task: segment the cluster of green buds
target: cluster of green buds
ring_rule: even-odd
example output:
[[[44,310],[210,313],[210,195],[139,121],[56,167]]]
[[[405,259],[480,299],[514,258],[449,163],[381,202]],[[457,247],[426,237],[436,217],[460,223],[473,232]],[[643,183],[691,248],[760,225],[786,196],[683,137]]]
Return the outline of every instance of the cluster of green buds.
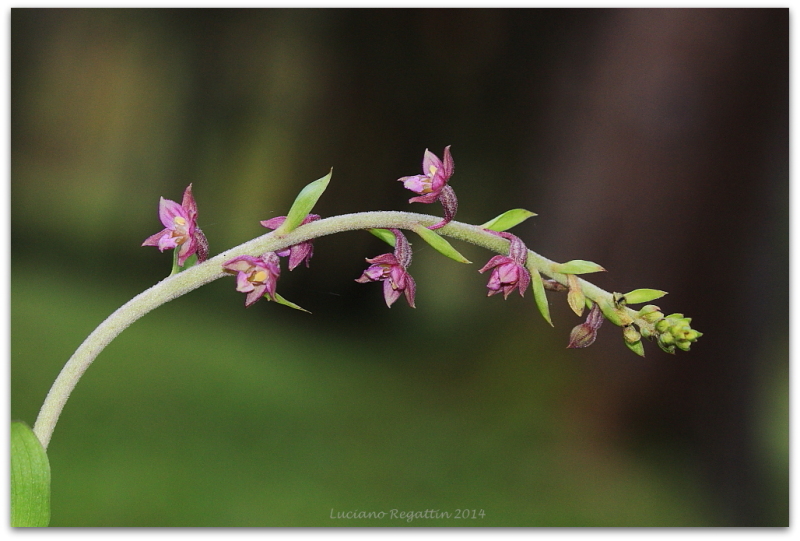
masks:
[[[691,328],[691,319],[677,313],[666,316],[661,312],[659,307],[654,305],[646,305],[635,314],[634,318],[638,326],[632,323],[623,327],[623,337],[629,348],[638,353],[638,349],[641,348],[641,338],[655,339],[662,350],[674,355],[676,347],[684,351],[689,351],[692,343],[697,341],[704,334]]]
[[[676,347],[684,351],[689,351],[692,343],[702,336],[702,333],[691,328],[691,318],[684,317],[683,314],[675,313],[658,320],[655,324],[655,328],[658,333],[658,343],[662,350],[669,353],[674,353]]]

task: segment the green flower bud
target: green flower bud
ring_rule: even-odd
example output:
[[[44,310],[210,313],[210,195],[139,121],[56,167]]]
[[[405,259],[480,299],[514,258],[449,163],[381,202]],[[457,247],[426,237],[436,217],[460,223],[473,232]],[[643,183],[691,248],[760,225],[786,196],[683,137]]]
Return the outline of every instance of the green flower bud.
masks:
[[[630,344],[634,344],[641,341],[641,335],[632,324],[624,327],[623,332],[623,336],[625,341]]]
[[[688,341],[692,342],[696,341],[699,337],[701,337],[703,333],[700,332],[692,329],[685,334],[683,338]]]
[[[691,327],[685,323],[681,322],[677,324],[670,327],[669,332],[673,336],[677,339],[681,339],[685,337],[684,335],[691,331]]]
[[[664,333],[668,331],[671,325],[671,323],[669,319],[668,318],[664,318],[657,322],[655,326],[657,332],[662,333]]]
[[[664,345],[667,346],[671,345],[675,343],[675,339],[671,334],[667,333],[660,334],[658,339],[659,343]]]
[[[654,323],[664,318],[664,315],[657,306],[653,305],[647,305],[640,310],[637,315],[649,323]]]
[[[684,351],[688,351],[690,350],[691,342],[687,340],[678,340],[675,345],[680,349]]]

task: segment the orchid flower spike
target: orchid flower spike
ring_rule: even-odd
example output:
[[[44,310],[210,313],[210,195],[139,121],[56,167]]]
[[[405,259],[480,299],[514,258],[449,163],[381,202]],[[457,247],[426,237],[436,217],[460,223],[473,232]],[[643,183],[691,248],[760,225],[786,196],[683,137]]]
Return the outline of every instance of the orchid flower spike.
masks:
[[[159,217],[165,229],[158,233],[149,237],[143,242],[142,246],[158,246],[161,252],[170,249],[180,247],[178,253],[178,265],[183,266],[188,258],[195,253],[200,264],[208,258],[208,241],[200,228],[196,226],[197,214],[197,206],[192,193],[191,183],[185,190],[181,206],[171,200],[167,200],[161,197],[159,204]]]
[[[428,228],[432,230],[441,228],[452,220],[455,216],[458,204],[454,190],[449,186],[448,182],[454,171],[454,163],[450,151],[450,145],[444,149],[443,160],[440,159],[426,148],[422,165],[423,172],[421,175],[407,176],[397,180],[404,182],[404,187],[420,196],[409,199],[409,203],[433,203],[439,200],[442,204],[445,216],[442,221]]]

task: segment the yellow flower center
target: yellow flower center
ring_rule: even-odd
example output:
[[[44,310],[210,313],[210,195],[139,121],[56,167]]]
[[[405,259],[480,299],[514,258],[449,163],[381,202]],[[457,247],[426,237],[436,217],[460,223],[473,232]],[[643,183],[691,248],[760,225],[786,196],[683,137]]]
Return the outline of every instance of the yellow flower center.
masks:
[[[266,272],[262,270],[258,270],[251,275],[251,277],[250,281],[253,282],[261,282],[265,281],[267,277],[267,273]]]
[[[179,216],[176,216],[173,221],[174,221],[175,224],[179,226],[185,226],[186,224],[186,220],[183,218]]]

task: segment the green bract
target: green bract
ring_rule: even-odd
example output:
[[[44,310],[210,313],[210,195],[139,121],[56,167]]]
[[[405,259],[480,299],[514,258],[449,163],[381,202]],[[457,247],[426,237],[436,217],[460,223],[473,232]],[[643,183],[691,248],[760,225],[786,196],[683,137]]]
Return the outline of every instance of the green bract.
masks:
[[[289,233],[299,226],[313,208],[318,200],[326,189],[332,175],[332,169],[327,175],[305,186],[298,195],[288,213],[285,222],[274,232],[279,235]]]
[[[433,231],[419,224],[417,224],[411,229],[430,245],[440,253],[460,263],[471,263],[441,236]]]
[[[281,304],[297,310],[305,312],[310,314],[311,312],[290,301],[287,300],[280,295],[276,292],[274,296],[274,299],[270,299],[268,295],[264,296],[269,300],[273,300],[279,304]]]
[[[665,296],[668,292],[654,289],[637,289],[623,295],[627,304],[637,304],[649,302]]]
[[[387,229],[381,229],[373,228],[368,230],[369,232],[394,248],[396,240],[393,233]]]
[[[525,209],[512,209],[496,217],[481,225],[480,227],[499,232],[505,231],[521,223],[532,216],[538,215]]]
[[[34,433],[26,424],[16,421],[11,424],[11,527],[43,527],[49,525],[50,515],[50,467],[48,458],[45,450]]]
[[[566,274],[584,274],[598,272],[604,272],[606,269],[595,263],[583,260],[573,260],[566,263],[555,265],[553,270],[557,273]]]
[[[625,341],[626,346],[632,351],[642,357],[646,356],[644,352],[644,347],[641,341],[636,342],[632,343]]]
[[[537,269],[532,265],[528,264],[527,267],[530,272],[531,278],[531,282],[535,301],[538,309],[545,320],[552,326],[553,325],[549,311],[549,306],[542,278]]]

